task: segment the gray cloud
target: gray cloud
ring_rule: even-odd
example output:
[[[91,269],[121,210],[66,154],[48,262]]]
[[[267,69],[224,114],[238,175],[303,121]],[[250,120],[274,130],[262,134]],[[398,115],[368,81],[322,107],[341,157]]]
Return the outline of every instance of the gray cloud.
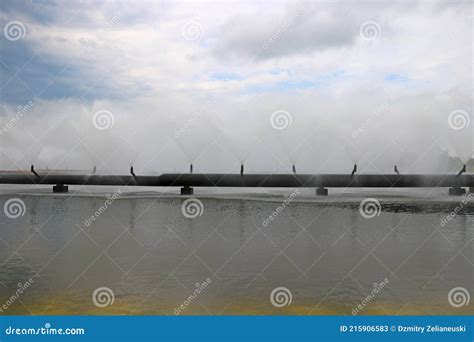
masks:
[[[216,42],[214,51],[216,56],[224,58],[231,56],[236,58],[265,59],[287,56],[316,51],[352,45],[358,34],[358,23],[350,8],[336,5],[325,6],[312,3],[306,3],[288,7],[283,15],[271,15],[266,13],[238,14],[220,27],[218,31],[219,37]]]

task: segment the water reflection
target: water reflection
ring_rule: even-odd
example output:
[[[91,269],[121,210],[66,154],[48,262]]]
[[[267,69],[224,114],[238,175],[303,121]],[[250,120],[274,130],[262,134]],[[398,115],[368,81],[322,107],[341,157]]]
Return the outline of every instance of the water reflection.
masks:
[[[472,291],[472,248],[474,208],[469,204],[443,228],[440,223],[451,203],[407,203],[383,201],[383,212],[372,219],[363,218],[356,203],[292,202],[265,227],[262,223],[282,203],[278,201],[203,198],[204,214],[194,219],[184,217],[181,210],[182,198],[133,198],[117,200],[97,217],[89,227],[83,223],[104,204],[104,198],[72,197],[65,200],[60,197],[24,196],[28,215],[14,220],[0,216],[0,263],[0,303],[7,302],[19,284],[32,277],[35,283],[1,314],[81,314],[86,313],[109,314],[173,314],[175,308],[186,299],[196,286],[209,278],[212,282],[193,304],[186,308],[185,314],[260,314],[264,313],[289,314],[351,314],[352,307],[364,299],[376,283],[388,278],[391,282],[361,314],[395,313],[403,307],[404,313],[443,314],[455,311],[446,302],[446,294],[453,286],[462,286]],[[271,291],[280,285],[292,290],[293,302],[289,307],[275,308],[268,299]],[[107,286],[115,293],[114,305],[98,309],[90,298],[95,288]],[[471,304],[454,312],[470,312]]]

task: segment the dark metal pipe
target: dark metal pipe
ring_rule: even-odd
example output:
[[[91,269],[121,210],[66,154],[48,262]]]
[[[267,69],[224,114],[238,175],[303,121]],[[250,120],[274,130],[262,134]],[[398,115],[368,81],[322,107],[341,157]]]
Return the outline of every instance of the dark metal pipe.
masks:
[[[172,186],[181,187],[187,186],[192,187],[307,187],[311,188],[320,187],[450,187],[474,187],[474,174],[464,174],[460,175],[452,174],[407,174],[401,175],[389,174],[379,175],[361,174],[352,176],[340,174],[320,174],[316,175],[306,174],[240,174],[162,174],[158,176],[99,175],[80,175],[48,174],[35,176],[29,173],[0,173],[0,184],[57,184],[74,185],[147,186],[153,186],[168,187]]]
[[[36,176],[39,177],[38,173],[35,171],[34,166],[35,165],[31,165],[30,171]]]
[[[464,164],[462,169],[459,171],[458,176],[459,176],[467,171],[466,169],[466,165]]]
[[[353,169],[351,175],[351,177],[353,177],[357,171],[357,164],[354,164]]]

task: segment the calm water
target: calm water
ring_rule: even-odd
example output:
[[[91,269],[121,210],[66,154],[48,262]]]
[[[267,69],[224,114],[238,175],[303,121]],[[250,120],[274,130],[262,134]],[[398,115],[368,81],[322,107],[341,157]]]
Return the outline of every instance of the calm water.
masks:
[[[374,284],[388,280],[385,286],[363,306],[359,314],[467,314],[473,312],[473,303],[456,309],[448,303],[448,292],[459,285],[473,294],[473,264],[474,203],[464,205],[457,215],[443,227],[439,222],[459,204],[459,199],[447,198],[421,199],[371,195],[380,200],[382,212],[373,218],[364,218],[359,211],[359,203],[364,197],[353,196],[318,199],[301,195],[277,213],[275,218],[264,226],[263,221],[281,206],[284,198],[280,196],[263,196],[246,199],[245,195],[218,198],[198,197],[203,205],[202,215],[189,219],[182,214],[183,197],[154,195],[138,197],[125,193],[116,200],[88,227],[84,222],[105,203],[106,197],[57,195],[36,193],[26,194],[0,194],[2,208],[8,199],[19,198],[25,205],[25,215],[10,219],[0,211],[0,306],[9,301],[8,308],[0,314],[156,314],[173,315],[182,304],[181,314],[349,314],[374,290]],[[292,301],[282,308],[271,305],[271,291],[279,286],[290,290]],[[113,304],[103,307],[94,306],[93,291],[101,287],[108,287],[114,294]],[[9,299],[30,277],[34,282],[13,301]],[[188,300],[198,287],[201,293]]]

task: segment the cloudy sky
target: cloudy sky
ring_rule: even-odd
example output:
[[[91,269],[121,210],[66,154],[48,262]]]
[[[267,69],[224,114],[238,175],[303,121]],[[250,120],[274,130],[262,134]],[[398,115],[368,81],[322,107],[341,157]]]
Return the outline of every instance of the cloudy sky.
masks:
[[[0,5],[0,142],[0,167],[4,169],[25,168],[33,162],[37,167],[89,169],[95,164],[103,172],[126,173],[131,163],[141,172],[186,171],[190,162],[201,172],[232,172],[243,161],[249,171],[289,172],[294,162],[302,172],[350,172],[353,163],[357,162],[361,171],[391,173],[395,162],[405,172],[429,172],[444,169],[447,155],[466,163],[474,154],[473,96],[473,1],[319,1],[297,2],[269,1],[176,2],[170,1],[87,1],[3,0]]]

